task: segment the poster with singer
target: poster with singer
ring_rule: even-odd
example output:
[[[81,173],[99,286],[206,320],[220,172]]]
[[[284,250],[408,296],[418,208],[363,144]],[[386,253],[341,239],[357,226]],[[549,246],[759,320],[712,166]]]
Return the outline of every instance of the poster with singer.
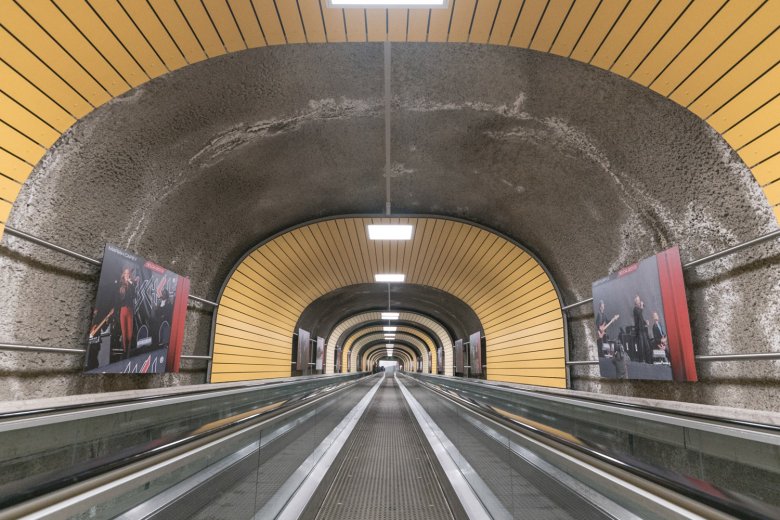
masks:
[[[189,289],[189,280],[139,256],[107,243],[104,253],[96,300],[89,331],[85,369],[85,373],[115,373],[138,374],[172,372],[179,371]]]
[[[593,283],[592,290],[595,321],[595,336],[601,376],[607,378],[656,380],[697,381],[692,339],[682,267],[677,246],[626,267],[611,275]]]

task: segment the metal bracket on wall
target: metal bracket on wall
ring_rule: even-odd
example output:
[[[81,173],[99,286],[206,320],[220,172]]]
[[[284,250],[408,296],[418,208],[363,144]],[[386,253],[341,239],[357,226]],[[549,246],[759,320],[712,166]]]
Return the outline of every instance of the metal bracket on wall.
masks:
[[[31,242],[41,246],[93,265],[99,266],[103,265],[101,261],[79,253],[45,240],[8,226],[6,226],[4,231],[8,234]],[[188,295],[189,299],[215,308],[218,307],[218,303],[193,295]]]

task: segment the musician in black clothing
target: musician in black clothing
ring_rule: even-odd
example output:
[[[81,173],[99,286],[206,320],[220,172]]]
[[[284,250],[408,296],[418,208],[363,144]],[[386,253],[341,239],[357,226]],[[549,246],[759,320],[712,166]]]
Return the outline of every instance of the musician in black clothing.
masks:
[[[643,315],[644,304],[639,295],[636,295],[634,301],[633,315],[635,332],[636,336],[639,360],[652,364],[652,350],[650,346],[648,332],[648,324]]]
[[[658,312],[652,312],[653,323],[652,327],[653,339],[653,348],[663,350],[667,361],[670,362],[670,359],[668,345],[668,338],[664,326],[661,324]]]
[[[604,357],[603,348],[603,342],[602,329],[606,327],[608,320],[605,311],[605,304],[602,299],[599,304],[599,309],[596,315],[597,344],[597,349],[598,357]]]

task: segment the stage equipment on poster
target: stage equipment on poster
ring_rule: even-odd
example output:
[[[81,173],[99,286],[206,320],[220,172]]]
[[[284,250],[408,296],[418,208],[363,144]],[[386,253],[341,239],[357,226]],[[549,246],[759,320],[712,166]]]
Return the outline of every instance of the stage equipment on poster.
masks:
[[[107,243],[105,247],[96,301],[88,336],[87,354],[85,360],[85,373],[158,373],[179,371],[189,287],[189,280],[141,257]]]
[[[469,343],[470,355],[470,375],[481,375],[483,362],[482,359],[482,341],[481,332],[478,331],[470,335]]]
[[[697,380],[689,318],[679,248],[675,247],[626,267],[592,284],[597,350],[601,376],[606,378],[693,381]]]

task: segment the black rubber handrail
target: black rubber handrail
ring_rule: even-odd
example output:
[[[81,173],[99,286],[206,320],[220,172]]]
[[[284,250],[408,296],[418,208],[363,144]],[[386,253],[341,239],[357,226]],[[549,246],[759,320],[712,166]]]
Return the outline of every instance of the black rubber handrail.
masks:
[[[292,398],[288,397],[281,400],[284,404],[275,409],[256,413],[242,412],[232,417],[241,417],[232,421],[227,418],[219,419],[214,427],[201,431],[203,425],[197,426],[193,430],[155,439],[142,444],[135,445],[107,455],[77,463],[64,469],[34,475],[30,477],[0,485],[0,508],[6,508],[94,477],[184,445],[219,433],[229,429],[240,428],[260,419],[269,419],[308,404],[317,396],[322,397],[347,387],[351,383],[357,383],[361,378],[312,389],[303,394]],[[267,408],[268,404],[264,404],[263,408]]]
[[[492,388],[497,388],[515,393],[527,392],[533,394],[538,394],[568,400],[578,400],[598,404],[602,404],[615,407],[645,411],[688,419],[694,419],[722,423],[744,427],[768,430],[774,433],[780,433],[780,425],[753,422],[744,420],[725,417],[720,417],[690,412],[656,408],[648,405],[628,403],[606,399],[598,399],[585,396],[564,395],[539,389],[516,388],[499,382],[491,382],[466,378],[454,378],[456,382],[469,384],[477,387],[482,385]],[[430,374],[418,374],[427,377],[443,377]]]
[[[611,455],[600,450],[584,439],[580,439],[581,445],[543,430],[509,418],[472,399],[441,391],[437,387],[441,386],[421,379],[413,378],[417,381],[443,397],[497,422],[522,435],[529,432],[604,462],[724,512],[742,518],[757,520],[774,520],[780,517],[780,508],[761,502],[753,501],[748,504],[742,499],[736,497],[730,492],[706,482],[670,472],[664,468],[657,467],[629,457]],[[706,487],[710,492],[703,490],[699,487]],[[712,494],[715,491],[719,492],[720,496]],[[448,390],[457,392],[457,388]]]
[[[71,411],[84,409],[106,407],[125,404],[130,404],[150,401],[172,399],[182,396],[191,396],[222,391],[241,390],[251,388],[268,388],[277,385],[284,385],[295,384],[316,379],[332,378],[337,379],[345,374],[329,374],[331,375],[299,376],[277,381],[232,386],[228,388],[219,388],[219,387],[180,392],[171,394],[155,394],[146,396],[130,397],[93,403],[78,403],[9,412],[0,412],[0,420],[11,419]],[[73,395],[74,399],[79,395]]]

